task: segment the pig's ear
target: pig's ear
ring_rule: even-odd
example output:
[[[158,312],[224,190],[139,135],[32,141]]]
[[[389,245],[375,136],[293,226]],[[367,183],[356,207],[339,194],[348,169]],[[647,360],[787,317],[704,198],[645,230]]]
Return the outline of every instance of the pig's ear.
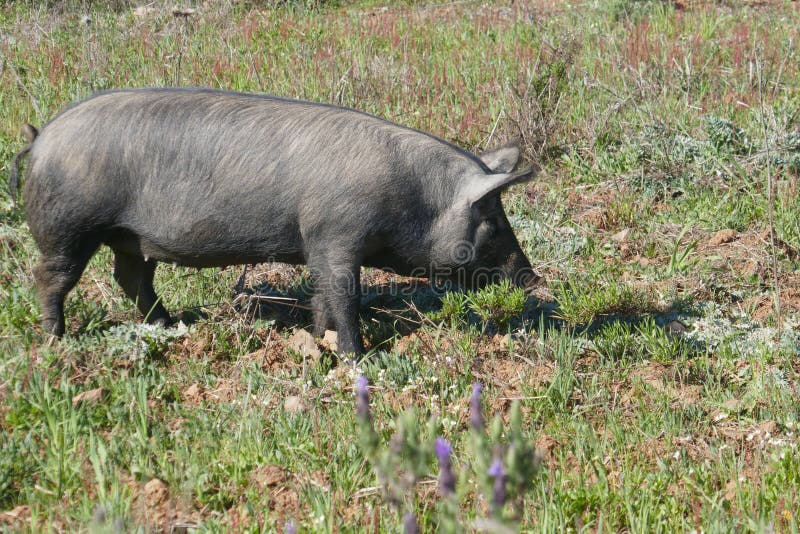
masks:
[[[511,173],[482,175],[471,178],[463,193],[465,199],[470,206],[486,197],[498,194],[503,190],[509,186],[531,180],[539,171],[539,166],[532,166],[525,169]]]
[[[518,146],[512,144],[485,152],[478,156],[488,168],[495,173],[507,173],[511,172],[520,160],[520,150]]]

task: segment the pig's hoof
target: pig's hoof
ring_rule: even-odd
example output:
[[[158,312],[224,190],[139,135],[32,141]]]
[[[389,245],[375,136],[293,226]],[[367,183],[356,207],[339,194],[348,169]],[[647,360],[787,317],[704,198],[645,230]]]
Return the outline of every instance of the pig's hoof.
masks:
[[[160,317],[150,320],[148,320],[149,323],[156,326],[165,327],[169,327],[172,323],[172,322],[169,317],[163,318],[165,317]]]
[[[60,338],[64,335],[64,326],[60,324],[59,320],[47,319],[43,319],[41,324],[42,330],[45,334],[51,335]]]

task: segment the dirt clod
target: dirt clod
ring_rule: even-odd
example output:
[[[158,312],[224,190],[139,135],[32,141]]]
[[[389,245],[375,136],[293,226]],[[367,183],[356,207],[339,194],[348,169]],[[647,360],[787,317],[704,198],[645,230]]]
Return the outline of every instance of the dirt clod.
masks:
[[[250,474],[250,482],[262,489],[271,487],[275,487],[286,482],[288,480],[288,476],[282,467],[276,465],[268,464],[255,468]]]
[[[627,242],[631,231],[628,227],[618,232],[611,236],[611,241],[618,243],[623,243]]]
[[[301,412],[306,411],[307,407],[305,403],[301,397],[297,396],[289,396],[285,398],[283,406],[285,411],[290,414],[293,415]]]
[[[550,457],[555,454],[555,449],[560,445],[558,441],[553,437],[547,434],[538,434],[536,441],[536,447],[540,454],[545,457]]]
[[[718,246],[722,244],[729,243],[737,238],[737,234],[734,230],[730,229],[724,229],[715,233],[715,235],[711,237],[708,243],[711,246]]]
[[[316,360],[321,356],[321,352],[317,346],[315,339],[309,332],[304,329],[298,329],[288,338],[288,346],[300,355]]]
[[[322,339],[322,344],[329,350],[335,352],[338,350],[338,335],[336,331],[326,330]]]
[[[183,398],[192,403],[196,403],[201,401],[203,396],[202,390],[199,384],[195,383],[186,388],[183,392]]]
[[[144,491],[147,507],[154,507],[165,501],[168,497],[168,487],[164,482],[157,478],[154,478],[144,485]]]

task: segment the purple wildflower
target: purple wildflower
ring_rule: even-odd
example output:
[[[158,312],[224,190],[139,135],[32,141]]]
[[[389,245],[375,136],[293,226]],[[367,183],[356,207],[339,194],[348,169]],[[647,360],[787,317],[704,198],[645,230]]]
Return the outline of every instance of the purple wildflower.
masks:
[[[405,534],[419,534],[419,528],[417,524],[416,519],[413,513],[406,513],[403,518],[403,525]]]
[[[364,421],[371,421],[368,387],[368,379],[363,376],[359,376],[356,380],[356,387],[357,416]]]
[[[445,461],[449,461],[449,457],[452,452],[452,448],[450,444],[442,437],[438,437],[435,442],[435,453],[440,462]]]
[[[437,437],[435,444],[435,453],[438,459],[439,469],[439,487],[440,491],[443,496],[448,496],[455,493],[456,479],[452,469],[450,457],[452,450],[451,446],[443,437]]]
[[[469,408],[470,414],[470,423],[473,429],[479,431],[483,430],[485,426],[484,418],[481,407],[481,397],[482,384],[478,382],[473,384],[472,394],[470,398]]]
[[[291,520],[289,520],[285,525],[284,530],[284,534],[296,534],[297,532],[296,528]]]
[[[505,504],[506,498],[506,475],[500,458],[496,456],[487,473],[490,477],[494,478],[493,491],[493,496],[492,501],[496,509],[500,509]]]

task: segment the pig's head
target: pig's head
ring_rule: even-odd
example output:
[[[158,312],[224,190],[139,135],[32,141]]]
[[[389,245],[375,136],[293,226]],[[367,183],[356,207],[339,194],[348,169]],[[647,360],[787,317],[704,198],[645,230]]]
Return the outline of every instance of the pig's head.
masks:
[[[513,184],[528,181],[539,171],[537,166],[512,173],[520,158],[519,147],[507,146],[479,155],[486,168],[478,167],[460,180],[449,208],[440,218],[433,233],[431,261],[437,278],[452,281],[467,289],[478,288],[507,279],[519,287],[528,287],[536,278],[529,262],[525,256],[512,230],[501,202],[501,192]]]

